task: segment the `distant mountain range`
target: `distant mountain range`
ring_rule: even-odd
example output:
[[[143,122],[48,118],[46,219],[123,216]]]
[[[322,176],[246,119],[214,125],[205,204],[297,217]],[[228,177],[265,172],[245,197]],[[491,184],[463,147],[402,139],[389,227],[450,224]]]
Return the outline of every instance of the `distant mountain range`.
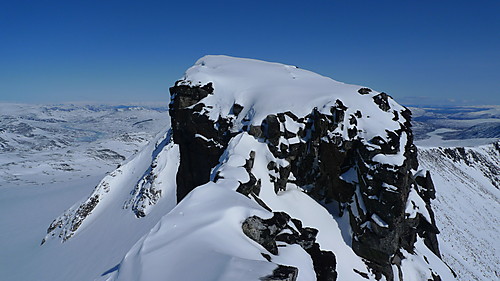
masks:
[[[447,146],[446,140],[459,140],[476,139],[470,144],[475,145],[493,142],[500,137],[500,106],[495,105],[489,106],[448,107],[438,106],[440,107],[410,107],[413,118],[413,131],[415,135],[415,140],[420,141],[430,138],[430,133],[440,130],[438,134],[445,142],[427,143],[423,142],[428,146],[437,146],[442,145]],[[453,146],[458,142],[447,142]]]

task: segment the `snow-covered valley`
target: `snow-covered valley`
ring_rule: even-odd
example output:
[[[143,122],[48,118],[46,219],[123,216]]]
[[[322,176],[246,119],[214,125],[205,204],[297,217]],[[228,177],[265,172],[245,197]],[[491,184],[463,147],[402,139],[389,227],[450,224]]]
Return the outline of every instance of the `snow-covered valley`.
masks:
[[[139,152],[169,125],[167,108],[148,105],[78,105],[72,104],[50,105],[0,104],[0,136],[1,140],[0,169],[0,223],[2,230],[0,236],[2,252],[0,256],[0,272],[3,280],[93,280],[96,272],[107,266],[106,260],[120,259],[130,245],[126,244],[120,252],[119,246],[113,250],[102,245],[103,240],[96,238],[88,240],[84,247],[73,248],[69,247],[54,248],[40,247],[41,238],[45,236],[48,223],[73,204],[85,198],[104,177],[129,158]],[[144,233],[140,233],[135,236],[124,237],[131,244]]]
[[[378,277],[352,249],[352,232],[348,217],[332,215],[363,206],[352,203],[333,204],[323,200],[323,207],[305,193],[298,174],[288,171],[283,190],[276,191],[276,182],[287,163],[253,134],[251,127],[270,114],[277,114],[290,108],[291,104],[281,104],[282,108],[272,107],[276,102],[262,105],[236,96],[239,100],[226,104],[206,99],[206,104],[218,106],[203,108],[205,114],[215,122],[222,112],[231,112],[226,118],[235,124],[234,132],[244,131],[230,140],[216,167],[210,172],[210,182],[194,190],[176,207],[176,173],[179,168],[179,146],[173,140],[167,101],[164,106],[32,105],[0,104],[0,249],[0,275],[7,280],[154,280],[161,276],[186,280],[257,280],[280,268],[286,272],[298,267],[297,280],[314,280],[320,276],[314,264],[316,255],[336,254],[336,280],[374,280]],[[436,199],[432,201],[443,260],[458,274],[457,280],[494,280],[499,278],[499,201],[500,159],[498,143],[471,148],[434,148],[429,142],[418,149],[419,169],[430,170],[436,190]],[[416,253],[400,250],[404,261],[393,264],[394,280],[426,280],[438,272],[443,280],[453,280],[444,265],[419,236],[415,242]],[[286,242],[278,241],[279,254],[274,254],[273,246],[255,244],[258,239],[241,231],[241,224],[252,216],[257,223],[278,217],[278,210],[293,217],[282,225],[282,231],[291,235]],[[300,130],[306,130],[308,122],[283,114],[284,137],[276,138],[282,153],[293,144],[307,142],[311,135],[300,136]],[[382,132],[396,124],[391,113],[378,111],[381,105],[364,103],[366,96],[360,94],[360,104],[356,105],[340,93],[352,116],[359,116],[354,107],[360,105],[359,112],[372,117],[390,115],[381,128]],[[318,236],[306,242],[320,245],[321,252],[314,254],[300,242],[292,243],[294,233],[303,235],[319,228]],[[368,118],[357,117],[361,135],[370,140],[379,133]],[[321,79],[286,65],[283,79]],[[374,212],[363,225],[383,232],[388,224]],[[213,136],[194,135],[198,142],[224,146]],[[396,154],[377,154],[380,162],[400,163]],[[342,132],[332,130],[328,136],[333,141],[337,133],[345,139],[353,138],[347,129],[352,129],[352,123]],[[319,95],[308,103],[331,104],[332,108],[344,108],[326,99]],[[307,116],[309,108],[301,102],[302,107],[291,111],[299,117]],[[207,73],[194,68],[190,76],[202,81]],[[454,145],[474,144],[474,139],[458,140],[449,135]],[[341,176],[355,185],[360,185],[351,177],[355,170],[347,170]],[[390,98],[387,105],[396,112],[405,112]],[[186,259],[202,266],[194,269],[182,262]],[[218,82],[231,89],[227,75]],[[415,137],[423,141],[433,128]],[[477,123],[466,121],[477,127],[483,115],[478,115]],[[231,100],[233,93],[228,92],[222,98]],[[348,92],[345,84],[338,84],[339,89]],[[421,118],[416,127],[426,128]],[[415,202],[423,199],[414,191]],[[246,95],[252,88],[244,85]],[[261,110],[251,111],[249,104]],[[359,192],[352,196],[361,201]],[[499,116],[489,116],[488,123]],[[218,74],[209,73],[212,80]],[[388,189],[398,189],[385,183]],[[325,106],[321,114],[328,114]],[[235,107],[237,101],[243,109]]]
[[[41,185],[98,175],[105,171],[110,171],[127,158],[136,153],[150,140],[158,133],[169,125],[167,102],[161,107],[149,105],[110,105],[70,104],[48,105],[10,104],[0,104],[0,149],[2,153],[0,159],[0,187],[12,186]]]

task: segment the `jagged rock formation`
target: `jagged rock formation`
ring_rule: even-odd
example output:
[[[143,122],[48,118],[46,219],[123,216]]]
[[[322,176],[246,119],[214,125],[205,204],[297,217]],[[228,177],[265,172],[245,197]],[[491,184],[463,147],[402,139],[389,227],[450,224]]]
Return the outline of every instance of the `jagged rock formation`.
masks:
[[[439,259],[438,231],[431,205],[435,192],[430,174],[419,171],[410,123],[410,111],[394,102],[390,96],[364,87],[343,84],[296,67],[228,57],[209,56],[199,60],[170,90],[171,139],[164,141],[153,156],[175,149],[179,150],[175,189],[178,205],[163,218],[156,230],[145,236],[131,250],[113,278],[127,280],[126,273],[133,269],[144,273],[154,269],[148,261],[155,260],[157,254],[141,250],[159,244],[199,245],[191,251],[204,255],[207,243],[222,255],[245,260],[246,267],[265,269],[262,264],[274,268],[265,275],[258,270],[241,274],[251,280],[257,274],[263,280],[343,280],[418,280],[422,277],[438,281],[443,273],[448,279],[452,275]],[[127,204],[139,219],[148,215],[144,208],[153,208],[163,196],[154,186],[157,160],[153,157],[152,165],[139,180]],[[65,229],[64,239],[69,238],[99,202],[99,196],[90,209],[85,203],[53,223],[47,235],[54,235],[54,226]],[[208,240],[211,236],[217,241],[223,234],[234,238],[239,247],[246,247],[248,254],[232,251]],[[234,268],[221,261],[225,272],[216,280],[229,280]],[[165,247],[165,255],[172,258],[182,254],[180,247]],[[210,218],[199,218],[194,215],[181,221],[177,214],[186,215],[196,210]],[[246,210],[234,214],[239,220],[224,220],[227,211]],[[174,279],[176,269],[170,268],[162,274]],[[177,240],[165,233],[183,233]],[[218,226],[214,232],[209,231],[212,225]],[[235,224],[239,224],[239,232],[235,232]],[[81,214],[81,207],[89,210]],[[420,277],[412,276],[416,270]]]
[[[280,265],[275,269],[271,275],[266,276],[262,278],[259,278],[263,281],[295,281],[297,277],[298,273],[298,272],[297,268],[286,266]]]
[[[498,155],[500,154],[500,142],[496,142],[490,146],[481,147],[479,151],[475,149],[461,147],[451,148],[436,148],[432,153],[438,154],[451,160],[456,163],[462,163],[468,166],[476,169],[482,172],[483,175],[490,180],[493,185],[498,189],[500,189],[500,168]]]
[[[415,175],[418,165],[410,124],[410,111],[395,104],[387,94],[381,93],[368,96],[380,111],[388,113],[397,125],[396,130],[385,130],[384,134],[365,139],[362,127],[358,129],[360,123],[371,116],[363,116],[362,110],[346,113],[348,108],[339,98],[323,112],[314,107],[309,114],[300,117],[289,111],[266,115],[259,126],[251,123],[250,115],[243,118],[243,127],[236,123],[240,114],[245,111],[245,107],[235,102],[225,118],[221,116],[211,122],[207,113],[212,109],[203,103],[203,99],[215,92],[212,84],[190,86],[190,81],[182,80],[170,89],[173,101],[170,108],[175,139],[181,150],[181,164],[178,174],[178,200],[201,183],[208,181],[211,170],[224,151],[231,136],[243,131],[266,143],[269,149],[277,159],[286,160],[287,166],[279,166],[274,161],[268,164],[275,192],[286,190],[286,184],[292,183],[305,189],[308,194],[319,202],[325,204],[336,202],[341,213],[347,212],[353,232],[353,248],[357,254],[366,259],[373,270],[390,280],[394,279],[392,267],[396,260],[403,259],[400,248],[412,253],[417,234],[433,252],[439,256],[439,249],[436,236],[439,232],[436,226],[430,202],[434,197],[434,188],[430,174]],[[359,95],[367,95],[373,91],[365,88],[358,89]],[[255,187],[256,179],[252,176],[248,185]],[[242,187],[243,193],[248,194],[249,187]],[[192,176],[198,175],[198,183]],[[199,158],[208,160],[200,163]]]
[[[295,244],[299,245],[310,254],[316,274],[317,280],[336,280],[337,274],[335,270],[336,261],[335,256],[331,251],[321,251],[319,245],[315,240],[318,230],[311,228],[303,228],[302,223],[298,220],[290,218],[286,213],[280,212],[275,212],[272,218],[266,220],[255,216],[250,217],[245,220],[242,225],[243,232],[250,238],[261,245],[272,254],[278,255],[278,247],[277,242],[281,241],[290,245]],[[271,260],[270,255],[265,258]],[[287,225],[291,223],[294,225]],[[296,278],[297,274],[293,276]]]

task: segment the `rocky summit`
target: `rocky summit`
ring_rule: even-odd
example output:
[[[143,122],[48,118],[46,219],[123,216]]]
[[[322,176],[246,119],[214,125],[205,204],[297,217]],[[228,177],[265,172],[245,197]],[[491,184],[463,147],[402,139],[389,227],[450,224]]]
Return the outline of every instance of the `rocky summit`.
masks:
[[[106,280],[397,280],[454,280],[454,274],[441,259],[437,236],[439,232],[431,205],[436,193],[430,172],[419,169],[410,121],[412,112],[394,101],[389,95],[360,86],[345,84],[293,66],[224,56],[206,56],[197,61],[170,90],[171,98],[169,108],[171,126],[144,150],[103,179],[86,201],[73,206],[50,225],[44,243],[54,237],[60,237],[62,241],[97,230],[97,225],[115,229],[127,220],[129,228],[152,227],[142,230],[142,237],[133,245],[117,267],[104,273]]]

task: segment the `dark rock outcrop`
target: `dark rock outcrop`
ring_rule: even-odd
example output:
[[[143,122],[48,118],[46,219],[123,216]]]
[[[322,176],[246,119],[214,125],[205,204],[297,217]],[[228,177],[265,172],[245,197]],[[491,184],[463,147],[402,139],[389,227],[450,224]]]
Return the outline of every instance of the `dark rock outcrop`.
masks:
[[[298,269],[294,267],[281,265],[277,265],[279,266],[274,270],[272,274],[264,277],[260,278],[261,281],[294,281],[297,279],[298,273]]]
[[[176,83],[174,87],[170,88],[171,98],[171,102],[169,106],[174,142],[179,145],[181,159],[177,177],[177,197],[178,201],[182,200],[190,191],[196,187],[209,181],[211,169],[218,164],[219,159],[226,147],[228,142],[232,135],[229,130],[230,123],[222,117],[214,123],[202,112],[205,105],[199,101],[213,93],[213,89],[212,84],[208,84],[202,87],[192,87]]]
[[[311,257],[316,275],[317,281],[333,281],[337,279],[336,264],[336,259],[334,254],[330,251],[322,251],[316,241],[317,229],[306,227],[302,227],[302,223],[299,220],[290,218],[290,216],[282,212],[274,212],[273,217],[269,219],[265,219],[255,216],[250,217],[245,220],[242,225],[243,232],[250,238],[261,245],[273,255],[279,255],[279,242],[283,242],[287,244],[299,244]],[[264,279],[267,280],[276,280],[274,279]]]
[[[69,222],[65,222],[66,216],[62,219],[58,218],[53,221],[47,230],[47,234],[56,235],[52,232],[58,228],[62,228],[66,223],[69,223],[70,227],[69,229],[62,232],[58,235],[62,240],[63,242],[72,237],[74,233],[80,226],[83,222],[86,217],[92,212],[99,202],[99,195],[95,195],[88,198],[87,201],[80,205],[76,210],[73,216]],[[47,238],[44,238],[41,243],[43,245],[46,241]]]
[[[412,252],[417,235],[423,238],[427,246],[439,256],[439,251],[436,236],[439,232],[435,224],[430,203],[435,191],[429,175],[423,179],[414,176],[412,170],[417,170],[418,166],[410,121],[412,116],[408,109],[392,112],[392,120],[401,124],[398,130],[386,130],[386,134],[366,140],[361,137],[362,128],[358,128],[358,120],[369,117],[358,111],[354,114],[345,114],[348,108],[338,99],[327,114],[314,108],[307,116],[298,117],[292,111],[268,115],[260,125],[244,125],[241,129],[265,143],[276,158],[285,160],[288,165],[282,166],[270,161],[267,167],[276,192],[286,189],[287,183],[293,183],[303,188],[313,198],[323,205],[335,202],[339,205],[340,216],[347,212],[353,232],[353,249],[360,256],[366,259],[368,264],[378,276],[385,275],[388,280],[393,280],[392,266],[396,257],[401,256],[400,248]],[[243,106],[235,103],[230,113],[214,122],[203,114],[205,105],[199,101],[213,92],[213,85],[189,86],[178,84],[171,88],[172,100],[170,107],[174,140],[180,146],[181,162],[177,176],[178,201],[195,187],[209,181],[211,169],[216,166],[231,137],[239,132],[230,132],[235,118],[244,110]],[[409,193],[413,188],[424,200],[432,219],[428,222],[420,213],[414,218],[405,217]],[[250,181],[241,184],[237,191],[253,198],[265,208],[270,209],[259,199],[260,181],[251,172],[252,163],[246,163]],[[268,231],[265,236],[272,240],[259,242],[274,255],[277,250],[275,243],[277,233],[269,230],[270,225],[261,221],[262,233]],[[391,108],[388,94],[382,93],[373,96],[373,100],[383,112],[389,112]],[[376,157],[380,155],[402,159],[397,163],[389,164],[377,161]],[[363,88],[358,91],[364,95],[371,92]],[[292,124],[300,129],[296,130],[287,129]],[[290,237],[289,242],[296,241]]]
[[[496,188],[500,189],[500,168],[497,163],[491,161],[486,157],[474,149],[461,147],[447,148],[436,148],[437,152],[445,157],[450,159],[457,163],[463,163],[468,166],[475,168],[479,168],[484,175],[489,178],[491,182]],[[493,143],[488,154],[494,155],[498,155],[500,152],[500,141],[496,141],[498,142]],[[482,164],[478,167],[475,167],[478,163]]]

